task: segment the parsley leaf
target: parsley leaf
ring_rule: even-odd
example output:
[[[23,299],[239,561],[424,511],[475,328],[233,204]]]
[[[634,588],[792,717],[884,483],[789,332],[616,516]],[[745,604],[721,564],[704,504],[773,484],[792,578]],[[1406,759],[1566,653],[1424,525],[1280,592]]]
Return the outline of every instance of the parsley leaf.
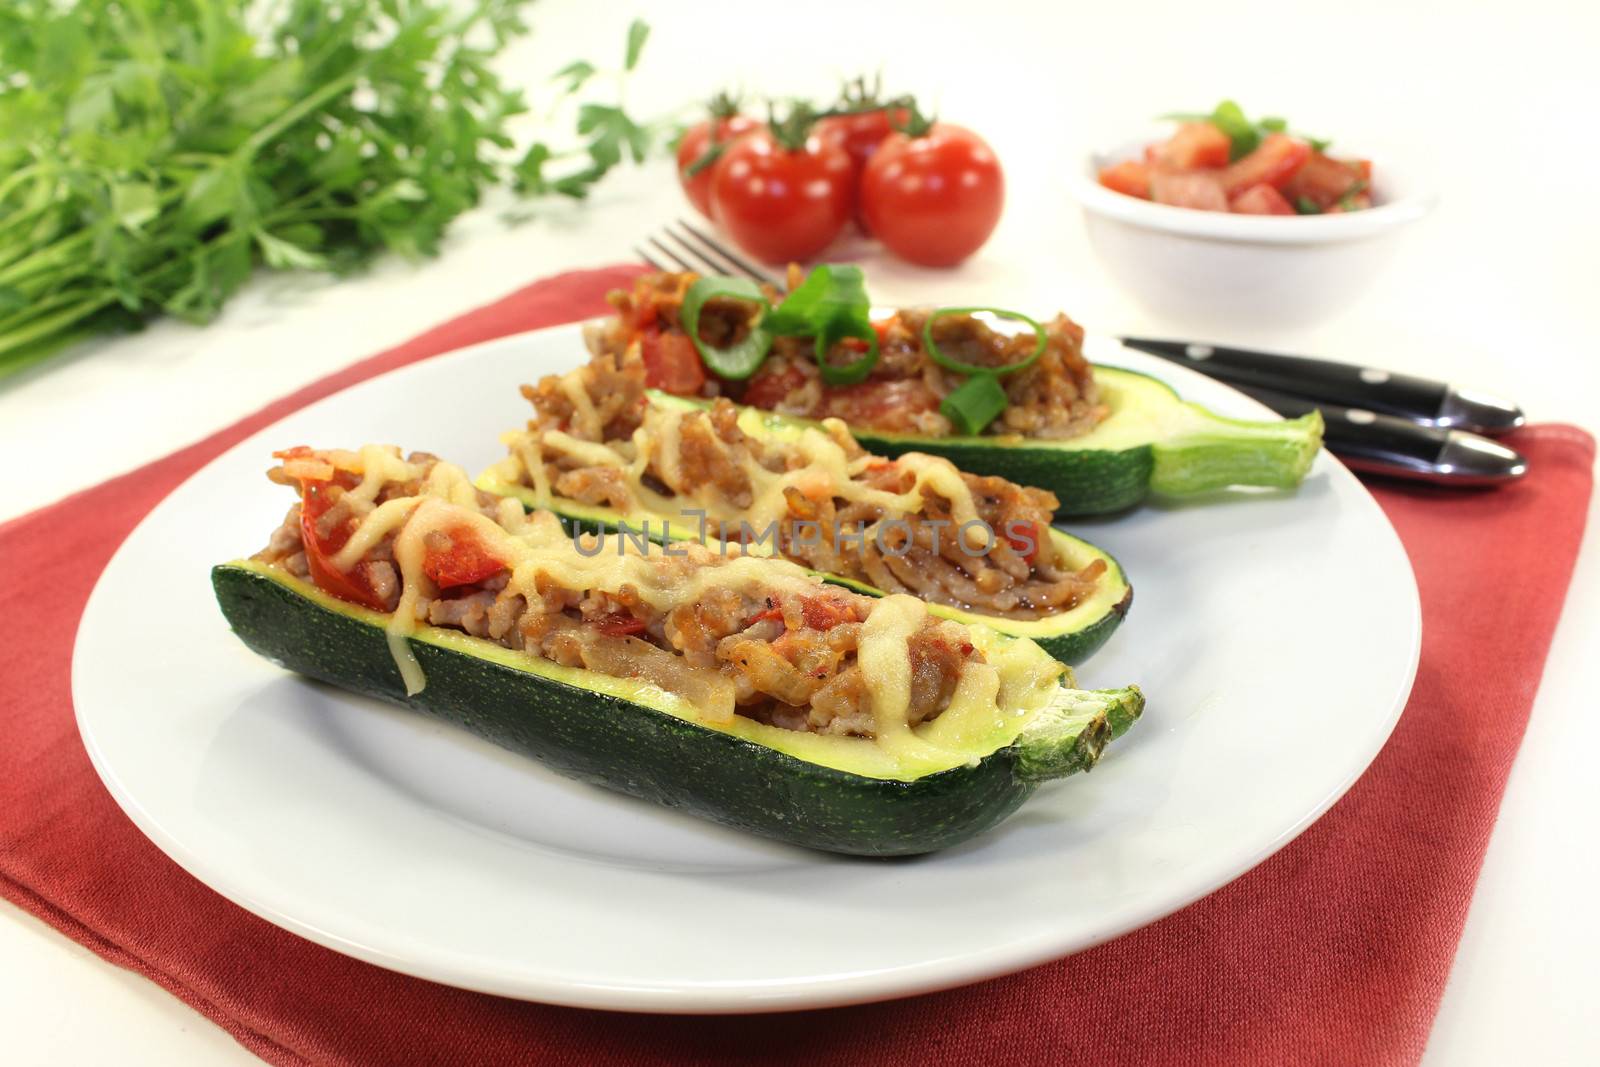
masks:
[[[258,268],[349,272],[379,254],[432,255],[455,218],[478,204],[489,187],[507,181],[522,195],[581,197],[622,159],[642,160],[655,144],[656,128],[631,118],[620,101],[575,101],[576,146],[558,151],[542,140],[516,156],[510,121],[529,109],[521,91],[504,83],[492,64],[507,44],[526,33],[523,0],[160,0],[12,0],[0,9],[0,316],[0,379],[92,331],[133,327],[159,313],[208,322]],[[580,58],[558,72],[559,101],[593,89],[597,67]],[[635,69],[650,30],[638,20],[628,30],[624,67]]]

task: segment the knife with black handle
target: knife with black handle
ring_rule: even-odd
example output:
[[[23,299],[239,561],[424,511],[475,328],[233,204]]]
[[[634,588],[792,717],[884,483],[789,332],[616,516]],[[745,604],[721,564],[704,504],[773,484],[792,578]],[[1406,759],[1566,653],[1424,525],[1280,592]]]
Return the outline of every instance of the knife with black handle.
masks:
[[[1324,445],[1354,469],[1453,486],[1491,486],[1521,478],[1527,471],[1526,461],[1519,453],[1491,439],[1458,430],[1423,426],[1409,420],[1364,409],[1310,401],[1271,390],[1248,386],[1237,387],[1285,417],[1297,417],[1319,409],[1324,417]]]
[[[1236,387],[1255,387],[1307,398],[1315,402],[1392,416],[1442,430],[1461,430],[1495,436],[1520,427],[1525,422],[1522,410],[1514,404],[1438,381],[1353,364],[1192,342],[1125,337],[1120,340],[1129,347],[1177,362]]]

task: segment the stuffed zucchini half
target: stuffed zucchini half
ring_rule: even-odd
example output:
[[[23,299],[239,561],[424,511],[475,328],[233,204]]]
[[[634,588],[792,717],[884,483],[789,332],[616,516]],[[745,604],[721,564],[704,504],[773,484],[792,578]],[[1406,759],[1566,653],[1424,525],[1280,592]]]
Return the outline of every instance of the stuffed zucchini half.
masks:
[[[1017,312],[994,308],[872,310],[858,268],[824,265],[804,276],[791,267],[788,294],[738,281],[685,274],[646,274],[631,291],[611,294],[619,315],[589,330],[587,342],[596,357],[615,358],[634,346],[640,351],[651,389],[698,399],[719,396],[804,424],[840,418],[867,451],[889,456],[915,452],[946,457],[963,470],[1048,490],[1059,499],[1059,514],[1081,516],[1122,510],[1153,494],[1184,496],[1235,486],[1294,488],[1304,479],[1321,445],[1322,420],[1316,412],[1294,420],[1254,421],[1225,418],[1181,399],[1168,385],[1142,374],[1088,363],[1083,353],[1083,329],[1062,314],[1043,324]]]
[[[1108,640],[1128,610],[1133,593],[1120,566],[1108,553],[1049,525],[1058,502],[1050,493],[961,472],[946,459],[914,453],[892,460],[864,453],[837,419],[814,425],[774,424],[770,417],[722,399],[707,407],[662,394],[647,398],[642,360],[631,350],[523,388],[536,410],[526,429],[504,435],[510,454],[478,478],[481,488],[556,512],[572,530],[631,530],[650,538],[742,543],[747,554],[777,555],[867,595],[910,594],[928,602],[937,615],[1033,639],[1058,660],[1079,664]]]
[[[930,616],[924,603],[910,596],[868,597],[829,585],[784,560],[715,552],[695,544],[657,546],[601,535],[570,535],[553,516],[474,488],[462,470],[428,456],[371,445],[356,452],[290,449],[270,476],[299,490],[300,500],[257,556],[213,568],[214,589],[230,625],[250,648],[293,671],[439,716],[574,777],[765,836],[832,852],[879,856],[924,853],[953,845],[997,825],[1043,781],[1088,769],[1143,709],[1138,688],[1086,692],[1072,688],[1072,673],[1032,642]]]

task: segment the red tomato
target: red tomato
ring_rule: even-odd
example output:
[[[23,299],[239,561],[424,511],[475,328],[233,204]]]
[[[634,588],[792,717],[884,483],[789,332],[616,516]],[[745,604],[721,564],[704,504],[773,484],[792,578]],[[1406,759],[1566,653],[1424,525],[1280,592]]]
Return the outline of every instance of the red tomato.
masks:
[[[751,378],[741,398],[742,403],[759,408],[770,409],[776,407],[789,393],[803,385],[807,379],[797,366],[790,365],[778,372],[765,367]]]
[[[808,260],[826,248],[839,234],[851,215],[853,164],[843,148],[811,134],[801,148],[789,149],[780,144],[769,130],[762,129],[744,135],[730,147],[714,171],[711,196],[714,215],[742,248],[768,264]]]
[[[645,621],[625,613],[613,613],[600,620],[595,627],[603,634],[615,637],[631,636],[644,632],[647,627]]]
[[[816,127],[817,135],[840,146],[849,154],[859,173],[879,147],[894,131],[894,126],[906,124],[908,114],[905,108],[885,109],[878,109],[833,116],[820,120]]]
[[[347,491],[359,484],[359,478],[349,471],[336,471],[332,479],[321,481],[302,479],[301,536],[310,576],[317,587],[340,599],[382,611],[388,607],[359,570],[344,571],[334,566],[332,559],[350,538],[354,524],[353,519],[332,530],[324,537],[319,533],[318,520],[335,504],[337,495],[329,492],[334,486]]]
[[[1228,201],[1217,173],[1209,171],[1180,172],[1157,170],[1152,173],[1150,185],[1151,196],[1156,202],[1179,207],[1201,210],[1228,211]]]
[[[1262,183],[1251,187],[1231,200],[1229,204],[1229,210],[1235,213],[1263,215],[1295,215],[1296,211],[1290,202],[1276,189],[1270,185]]]
[[[1227,196],[1234,196],[1255,185],[1263,183],[1282,189],[1309,158],[1312,153],[1309,145],[1284,133],[1274,133],[1267,136],[1254,151],[1228,166],[1222,173],[1222,185]]]
[[[677,331],[663,332],[653,323],[643,329],[640,335],[641,356],[645,369],[647,386],[678,395],[697,395],[705,383],[707,377],[698,352],[690,338],[685,334]]]
[[[1348,163],[1333,159],[1320,153],[1313,153],[1286,184],[1284,192],[1292,201],[1300,197],[1305,197],[1324,209],[1329,208],[1346,195],[1357,182],[1366,180],[1370,172],[1370,164],[1365,172],[1359,163]]]
[[[1001,167],[993,151],[979,136],[959,126],[936,123],[920,136],[892,133],[869,162],[861,179],[860,196],[862,210],[870,229],[892,253],[910,262],[926,266],[951,266],[970,256],[986,242],[999,220],[1004,201],[1004,181]]]
[[[878,109],[829,117],[818,122],[816,129],[818,136],[835,143],[851,157],[857,182],[872,156],[898,125],[904,125],[909,116],[906,108]],[[855,220],[862,231],[870,233],[870,228],[858,203],[854,212]]]
[[[1227,135],[1209,122],[1184,123],[1169,140],[1156,149],[1156,162],[1178,169],[1217,168],[1226,166],[1230,161],[1231,142]]]
[[[437,549],[430,546],[425,552],[422,567],[424,573],[441,589],[445,589],[474,584],[484,581],[505,569],[506,564],[491,554],[470,526],[461,525],[442,532],[449,542],[447,547]]]
[[[1144,163],[1132,161],[1126,161],[1101,170],[1099,177],[1100,184],[1115,191],[1140,198],[1149,199],[1151,195],[1150,186],[1150,167]]]
[[[686,173],[710,148],[712,140],[712,128],[711,119],[692,126],[683,136],[677,150],[677,170],[684,193],[698,211],[708,218],[712,217],[711,202],[711,185],[714,171],[721,162],[720,158],[691,174]],[[727,145],[744,134],[759,127],[760,122],[747,116],[737,114],[716,119],[716,141]]]
[[[1043,524],[1031,521],[1027,522],[1014,520],[1007,523],[1004,533],[1005,538],[1014,550],[1021,554],[1023,559],[1030,564],[1037,558],[1044,540],[1047,535],[1047,529]]]

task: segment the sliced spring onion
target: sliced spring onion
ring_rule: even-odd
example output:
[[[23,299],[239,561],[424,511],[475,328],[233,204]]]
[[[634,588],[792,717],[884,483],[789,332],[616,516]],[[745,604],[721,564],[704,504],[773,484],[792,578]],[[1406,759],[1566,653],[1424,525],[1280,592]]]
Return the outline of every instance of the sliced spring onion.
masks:
[[[945,397],[940,406],[940,411],[962,434],[974,436],[979,434],[1007,407],[1008,397],[993,373],[976,373]]]
[[[697,279],[686,292],[680,310],[681,322],[707,368],[720,378],[731,380],[746,380],[761,366],[772,344],[773,334],[766,324],[772,309],[764,294],[754,282],[741,278],[709,276]],[[702,341],[699,332],[700,313],[707,301],[717,297],[730,298],[757,305],[755,315],[744,338],[728,348],[715,348]]]
[[[863,331],[858,324],[836,319],[825,326],[815,337],[815,358],[821,378],[827,385],[838,386],[858,384],[867,378],[879,359],[879,341],[876,331],[868,320]],[[857,359],[847,364],[836,364],[829,361],[828,352],[835,343],[846,338],[854,338],[868,342],[868,350]]]
[[[942,307],[929,314],[924,324],[922,337],[925,351],[936,364],[956,373],[977,376],[1001,376],[1025,369],[1037,361],[1045,349],[1047,341],[1045,329],[1037,321],[1021,313],[1004,309],[987,307]],[[939,318],[949,315],[972,315],[985,314],[1024,323],[1034,331],[1036,342],[1033,352],[1022,361],[998,367],[967,363],[948,356],[939,349],[933,338],[933,326]]]

